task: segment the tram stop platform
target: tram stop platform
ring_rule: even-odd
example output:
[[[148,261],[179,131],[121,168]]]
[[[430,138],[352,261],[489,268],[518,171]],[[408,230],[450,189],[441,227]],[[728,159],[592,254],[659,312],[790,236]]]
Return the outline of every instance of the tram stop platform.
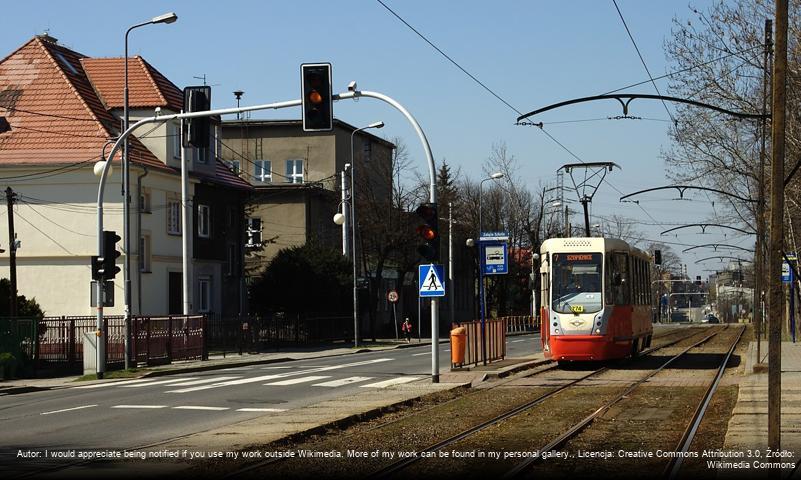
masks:
[[[768,373],[764,365],[767,361],[768,348],[767,341],[762,341],[760,351],[761,359],[756,358],[756,342],[751,342],[748,348],[743,376],[740,381],[738,398],[728,425],[724,446],[724,450],[735,450],[739,451],[760,450],[764,459],[768,446]],[[793,452],[792,457],[776,458],[766,461],[797,462],[801,461],[801,343],[781,342],[781,449]]]

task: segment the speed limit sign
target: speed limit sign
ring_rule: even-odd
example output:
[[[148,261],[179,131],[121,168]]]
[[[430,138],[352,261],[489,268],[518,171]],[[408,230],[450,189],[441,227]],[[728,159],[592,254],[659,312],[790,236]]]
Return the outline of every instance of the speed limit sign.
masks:
[[[397,303],[399,299],[398,291],[394,290],[389,290],[387,294],[387,298],[389,302],[393,303]]]

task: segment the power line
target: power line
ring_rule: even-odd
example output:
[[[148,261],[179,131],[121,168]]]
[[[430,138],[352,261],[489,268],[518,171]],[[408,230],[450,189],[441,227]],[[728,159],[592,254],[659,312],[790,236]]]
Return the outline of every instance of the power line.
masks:
[[[642,64],[658,95],[662,95],[652,76],[633,36],[617,4],[616,0],[612,0],[614,5],[626,31],[633,45]],[[672,114],[669,110],[664,100],[660,101],[673,122],[676,121]]]

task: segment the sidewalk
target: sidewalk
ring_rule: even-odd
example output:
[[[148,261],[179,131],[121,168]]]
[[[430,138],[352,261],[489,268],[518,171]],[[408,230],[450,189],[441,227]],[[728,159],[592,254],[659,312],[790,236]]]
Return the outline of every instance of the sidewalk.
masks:
[[[750,342],[745,367],[745,376],[740,382],[738,399],[729,422],[723,449],[742,451],[760,449],[764,455],[768,446],[768,373],[753,373],[756,362],[756,342]],[[792,461],[801,457],[801,343],[782,342],[781,349],[781,449],[795,452],[792,459],[783,459],[780,461]],[[768,346],[764,340],[761,346],[762,359],[766,361]]]

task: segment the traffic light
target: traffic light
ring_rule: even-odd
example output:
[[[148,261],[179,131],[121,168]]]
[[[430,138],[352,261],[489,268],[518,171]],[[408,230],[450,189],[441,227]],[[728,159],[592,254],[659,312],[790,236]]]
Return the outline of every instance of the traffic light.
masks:
[[[418,247],[418,253],[430,263],[435,263],[439,262],[440,258],[439,246],[440,242],[438,224],[438,211],[436,203],[423,203],[416,209],[416,213],[423,221],[416,227],[416,233],[420,236],[421,243]]]
[[[657,265],[661,265],[662,263],[662,261],[661,250],[657,249],[655,250],[654,251],[654,263]]]
[[[331,63],[322,63],[318,64],[301,64],[303,131],[331,131],[333,127],[333,108],[331,72]]]
[[[208,148],[210,135],[210,121],[209,117],[197,117],[199,118],[183,119],[183,147]],[[211,109],[211,86],[191,86],[184,89],[184,113],[207,111]]]
[[[122,253],[116,250],[116,243],[122,239],[113,231],[103,231],[103,256],[101,260],[102,262],[98,271],[103,280],[112,280],[120,270],[120,268],[116,266],[116,260]]]

